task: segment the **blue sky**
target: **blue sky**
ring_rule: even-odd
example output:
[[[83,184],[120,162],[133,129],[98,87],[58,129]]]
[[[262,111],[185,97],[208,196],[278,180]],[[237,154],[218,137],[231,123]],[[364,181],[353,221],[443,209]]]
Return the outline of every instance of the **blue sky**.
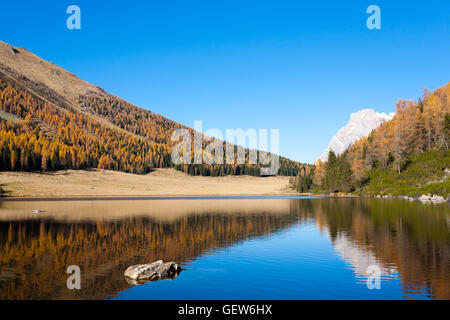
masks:
[[[219,0],[197,1],[63,1],[53,1],[5,2],[1,4],[0,40],[25,48],[122,98],[191,127],[195,120],[203,120],[203,128],[280,129],[280,154],[304,162],[312,162],[325,150],[331,137],[347,122],[351,113],[368,107],[380,112],[393,112],[398,98],[417,99],[425,88],[434,89],[450,82],[450,1],[424,1],[249,1]],[[81,7],[82,30],[66,29],[66,9],[71,3]],[[382,30],[370,30],[366,28],[367,6],[375,4],[381,8]]]

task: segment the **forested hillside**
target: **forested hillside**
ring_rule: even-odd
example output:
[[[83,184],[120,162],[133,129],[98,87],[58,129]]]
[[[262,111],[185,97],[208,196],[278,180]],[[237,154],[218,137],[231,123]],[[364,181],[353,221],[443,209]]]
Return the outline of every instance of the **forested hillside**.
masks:
[[[0,42],[0,123],[0,171],[44,171],[66,169],[86,169],[90,168],[105,169],[141,174],[149,172],[153,168],[175,167],[170,158],[171,149],[176,142],[171,141],[171,135],[174,129],[183,128],[193,132],[191,129],[146,109],[137,107],[94,86],[83,81],[67,71],[41,59],[22,48],[15,48]],[[246,150],[247,164],[179,165],[176,168],[192,175],[213,175],[240,174],[259,175],[261,166],[248,164],[248,150]],[[305,165],[281,157],[279,174],[295,176]]]
[[[44,102],[23,91],[18,90],[4,81],[0,81],[0,107],[4,112],[15,115],[22,120],[16,121],[0,121],[0,169],[5,170],[30,171],[39,170],[43,171],[72,168],[76,169],[89,168],[109,169],[135,173],[144,173],[153,167],[166,167],[170,165],[170,156],[168,147],[162,144],[154,143],[121,131],[108,128],[82,114],[71,112],[57,107],[51,103]]]
[[[401,100],[396,103],[396,112],[393,119],[384,123],[367,136],[357,141],[341,155],[337,156],[330,151],[328,163],[319,161],[309,172],[301,172],[293,183],[294,188],[302,192],[316,191],[329,193],[353,191],[372,194],[413,195],[432,193],[447,196],[450,192],[450,185],[446,169],[450,168],[449,134],[450,130],[450,83],[432,92],[425,91],[423,96],[417,101],[411,101]]]

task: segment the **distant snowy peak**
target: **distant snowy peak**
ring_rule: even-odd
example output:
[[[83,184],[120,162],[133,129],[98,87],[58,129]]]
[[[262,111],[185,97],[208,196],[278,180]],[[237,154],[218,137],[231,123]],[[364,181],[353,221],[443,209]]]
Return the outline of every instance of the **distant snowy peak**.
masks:
[[[337,154],[341,154],[351,145],[360,138],[368,136],[371,131],[375,129],[384,122],[393,119],[394,113],[387,114],[385,113],[378,113],[371,109],[365,109],[351,114],[350,119],[346,126],[340,129],[337,133],[331,140],[325,152],[321,155],[320,160],[327,162],[329,151],[333,151]]]

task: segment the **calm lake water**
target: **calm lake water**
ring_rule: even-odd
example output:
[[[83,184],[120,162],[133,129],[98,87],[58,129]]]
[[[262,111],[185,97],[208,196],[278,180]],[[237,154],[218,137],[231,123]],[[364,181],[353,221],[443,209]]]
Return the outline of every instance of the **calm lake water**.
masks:
[[[450,299],[450,211],[448,205],[429,205],[393,199],[347,199],[282,197],[229,199],[191,199],[55,201],[0,201],[0,299]],[[123,273],[128,266],[141,263],[149,263],[160,259],[179,262],[185,270],[175,279],[134,285],[125,279]],[[81,290],[68,290],[65,283],[70,275],[65,272],[69,265],[78,265],[81,269]],[[381,272],[379,289],[368,289],[369,271],[375,266]],[[39,215],[31,212],[35,209],[43,210]]]

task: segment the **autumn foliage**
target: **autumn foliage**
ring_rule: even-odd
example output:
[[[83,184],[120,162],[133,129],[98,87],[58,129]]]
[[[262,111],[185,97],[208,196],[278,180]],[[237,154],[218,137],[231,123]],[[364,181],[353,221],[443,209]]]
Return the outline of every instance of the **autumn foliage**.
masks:
[[[174,129],[183,128],[193,132],[191,129],[145,109],[139,108],[119,98],[107,94],[101,95],[95,94],[78,97],[78,109],[51,102],[27,90],[22,89],[4,80],[0,80],[0,154],[0,171],[43,171],[67,169],[86,169],[91,168],[113,170],[141,174],[147,173],[153,168],[175,167],[171,160],[171,150],[176,142],[171,141],[171,135]],[[177,169],[192,175],[218,176],[229,174],[259,175],[261,165],[237,164],[233,165],[217,164],[205,165],[193,165],[188,164],[176,166]],[[281,157],[279,174],[295,176],[303,165],[297,162]],[[246,150],[247,159],[248,163],[248,150]]]
[[[396,112],[393,119],[382,124],[365,137],[357,141],[341,155],[336,156],[332,151],[329,156],[329,161],[325,163],[319,161],[310,175],[314,183],[311,187],[326,192],[347,192],[360,189],[370,184],[369,171],[375,169],[385,170],[392,169],[398,176],[408,167],[410,155],[419,154],[430,150],[445,152],[449,149],[450,112],[450,83],[432,92],[425,90],[423,96],[417,101],[399,100],[396,104]],[[301,174],[297,179],[295,186],[300,189],[301,180],[304,179]]]

